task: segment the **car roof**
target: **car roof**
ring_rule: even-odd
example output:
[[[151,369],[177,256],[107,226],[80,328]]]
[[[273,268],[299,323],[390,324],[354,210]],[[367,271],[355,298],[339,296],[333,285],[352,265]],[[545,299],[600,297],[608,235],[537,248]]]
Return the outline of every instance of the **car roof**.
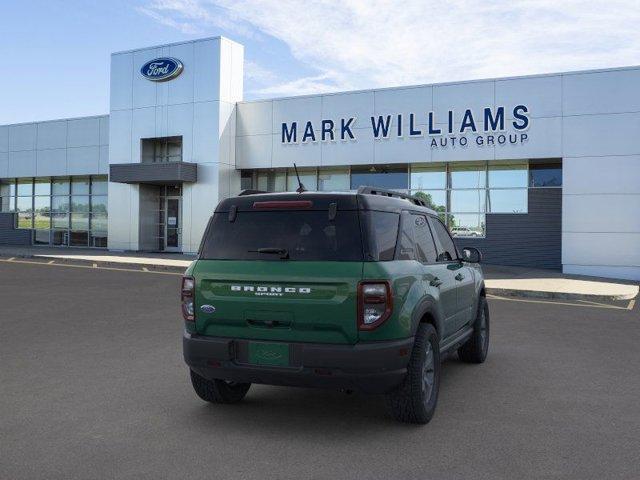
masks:
[[[226,199],[219,203],[215,212],[228,212],[233,208],[239,211],[254,210],[254,203],[271,202],[308,201],[312,203],[311,210],[327,210],[330,204],[335,203],[337,210],[365,210],[386,211],[398,213],[404,210],[413,211],[438,216],[435,211],[424,206],[415,204],[408,195],[403,196],[407,198],[386,196],[385,190],[375,190],[382,193],[346,192],[315,192],[307,191],[300,193],[293,192],[273,193],[246,191],[237,196]],[[261,210],[269,210],[268,205],[266,209],[262,206]],[[282,206],[273,209],[283,210]]]

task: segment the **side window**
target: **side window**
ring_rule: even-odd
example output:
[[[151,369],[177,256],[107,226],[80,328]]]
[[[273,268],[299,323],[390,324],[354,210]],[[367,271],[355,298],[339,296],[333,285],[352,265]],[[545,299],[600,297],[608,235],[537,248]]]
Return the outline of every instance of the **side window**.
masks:
[[[412,221],[415,234],[415,238],[417,253],[417,259],[423,263],[432,263],[436,261],[437,254],[434,242],[427,220],[426,216],[416,214],[411,215],[413,222]]]
[[[361,215],[366,225],[365,236],[368,240],[368,251],[374,261],[386,261],[393,260],[396,248],[396,243],[398,234],[399,220],[400,215],[396,213],[375,211],[364,211]]]
[[[413,224],[414,216],[407,212],[403,212],[401,216],[401,227],[398,242],[398,249],[396,253],[396,260],[416,260]]]
[[[437,262],[443,262],[452,261],[457,259],[457,254],[454,242],[444,226],[440,220],[435,218],[430,218],[429,221],[433,229],[434,234],[437,238],[439,243],[437,255]]]

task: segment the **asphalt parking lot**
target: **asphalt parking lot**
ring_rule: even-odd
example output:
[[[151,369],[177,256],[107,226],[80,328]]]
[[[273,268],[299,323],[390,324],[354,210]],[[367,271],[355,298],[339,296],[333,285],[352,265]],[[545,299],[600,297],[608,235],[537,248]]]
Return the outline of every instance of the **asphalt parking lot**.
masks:
[[[463,364],[453,358],[446,360],[438,409],[430,425],[419,427],[395,423],[385,412],[383,398],[316,390],[253,386],[244,403],[233,406],[214,406],[203,403],[193,394],[181,356],[181,319],[178,303],[179,276],[165,272],[140,272],[0,261],[0,479],[190,478],[445,479],[639,478],[640,462],[640,308],[625,301],[613,305],[491,298],[492,342],[488,362],[479,366]]]

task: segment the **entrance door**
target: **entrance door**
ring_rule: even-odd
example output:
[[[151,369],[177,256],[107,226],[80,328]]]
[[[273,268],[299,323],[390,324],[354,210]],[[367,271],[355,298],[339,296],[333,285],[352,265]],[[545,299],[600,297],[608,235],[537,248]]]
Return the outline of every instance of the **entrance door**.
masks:
[[[166,217],[164,251],[181,251],[181,197],[166,197],[165,206]]]

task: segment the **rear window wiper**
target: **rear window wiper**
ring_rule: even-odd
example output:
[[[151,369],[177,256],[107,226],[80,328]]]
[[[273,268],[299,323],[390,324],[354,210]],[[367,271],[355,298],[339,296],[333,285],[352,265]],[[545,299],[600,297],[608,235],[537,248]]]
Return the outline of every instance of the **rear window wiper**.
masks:
[[[271,247],[268,247],[264,248],[259,248],[256,250],[249,250],[249,252],[254,253],[267,254],[271,254],[280,255],[281,260],[282,259],[288,259],[290,258],[287,249]]]

